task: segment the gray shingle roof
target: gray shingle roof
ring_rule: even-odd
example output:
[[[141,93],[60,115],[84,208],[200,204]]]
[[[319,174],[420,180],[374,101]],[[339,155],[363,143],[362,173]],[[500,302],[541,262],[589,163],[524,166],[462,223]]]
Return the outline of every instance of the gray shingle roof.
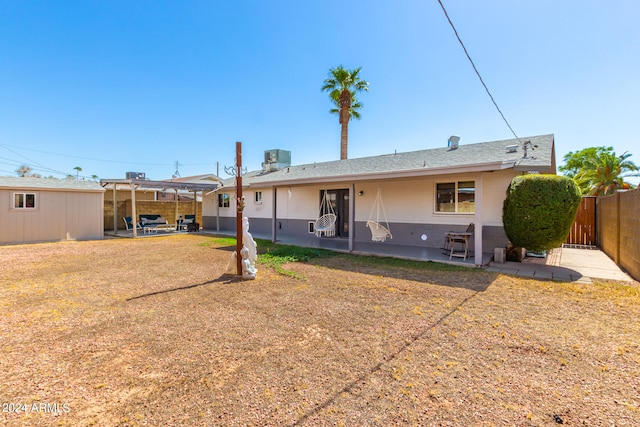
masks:
[[[242,184],[259,187],[285,183],[299,183],[324,182],[347,179],[355,180],[441,174],[467,170],[473,171],[515,168],[520,171],[554,172],[554,135],[545,135],[522,138],[519,141],[530,141],[536,150],[529,149],[525,159],[522,144],[515,139],[469,144],[461,144],[455,149],[444,147],[416,151],[301,165],[288,167],[276,172],[262,173],[255,171],[245,175]],[[233,178],[224,181],[224,185],[228,187],[236,186]],[[517,145],[516,152],[508,152],[506,146]]]
[[[81,181],[69,179],[36,178],[30,177],[4,177],[0,176],[0,188],[35,190],[57,190],[74,191],[97,192],[102,192],[106,190],[96,182],[92,181]]]

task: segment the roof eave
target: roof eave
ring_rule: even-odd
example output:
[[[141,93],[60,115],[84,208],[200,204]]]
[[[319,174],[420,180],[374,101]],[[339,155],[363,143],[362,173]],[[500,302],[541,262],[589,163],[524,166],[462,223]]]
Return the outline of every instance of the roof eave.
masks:
[[[189,183],[185,182],[157,181],[133,179],[105,179],[100,181],[102,185],[114,184],[115,185],[120,184],[133,185],[140,188],[155,189],[159,190],[164,189],[172,189],[190,191],[214,191],[222,187],[218,184]]]
[[[385,179],[402,178],[409,178],[425,176],[493,171],[514,168],[515,161],[501,161],[451,167],[426,168],[383,172],[374,172],[370,173],[319,177],[314,177],[295,179],[272,180],[264,182],[249,183],[245,187],[260,188],[265,188],[277,186],[339,182],[349,181],[353,182]]]

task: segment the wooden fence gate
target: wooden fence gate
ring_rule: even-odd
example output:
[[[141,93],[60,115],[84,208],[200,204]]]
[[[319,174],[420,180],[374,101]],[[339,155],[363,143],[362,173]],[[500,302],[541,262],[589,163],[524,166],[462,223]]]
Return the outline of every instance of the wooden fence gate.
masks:
[[[577,212],[575,220],[571,228],[568,236],[566,242],[568,244],[592,246],[596,245],[596,196],[583,196]]]

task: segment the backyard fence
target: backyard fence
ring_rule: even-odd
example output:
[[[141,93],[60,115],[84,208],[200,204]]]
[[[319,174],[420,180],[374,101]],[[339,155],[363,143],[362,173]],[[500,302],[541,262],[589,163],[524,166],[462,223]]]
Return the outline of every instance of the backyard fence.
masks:
[[[566,243],[574,245],[595,246],[596,244],[596,196],[586,196],[582,198],[576,217],[567,238]]]
[[[598,245],[603,251],[636,280],[640,280],[640,190],[631,190],[633,191],[619,192],[611,196],[599,197],[596,202],[597,238]]]

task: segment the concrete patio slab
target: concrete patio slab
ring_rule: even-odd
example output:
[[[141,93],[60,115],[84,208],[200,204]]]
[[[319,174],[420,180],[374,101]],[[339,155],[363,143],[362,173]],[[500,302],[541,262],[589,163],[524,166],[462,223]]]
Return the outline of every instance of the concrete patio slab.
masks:
[[[634,282],[633,278],[624,272],[603,252],[598,249],[557,248],[553,252],[553,257],[559,257],[550,262],[521,263],[508,261],[504,263],[491,262],[485,270],[524,277],[533,277],[543,279],[589,283],[594,279],[603,279],[627,282]]]

